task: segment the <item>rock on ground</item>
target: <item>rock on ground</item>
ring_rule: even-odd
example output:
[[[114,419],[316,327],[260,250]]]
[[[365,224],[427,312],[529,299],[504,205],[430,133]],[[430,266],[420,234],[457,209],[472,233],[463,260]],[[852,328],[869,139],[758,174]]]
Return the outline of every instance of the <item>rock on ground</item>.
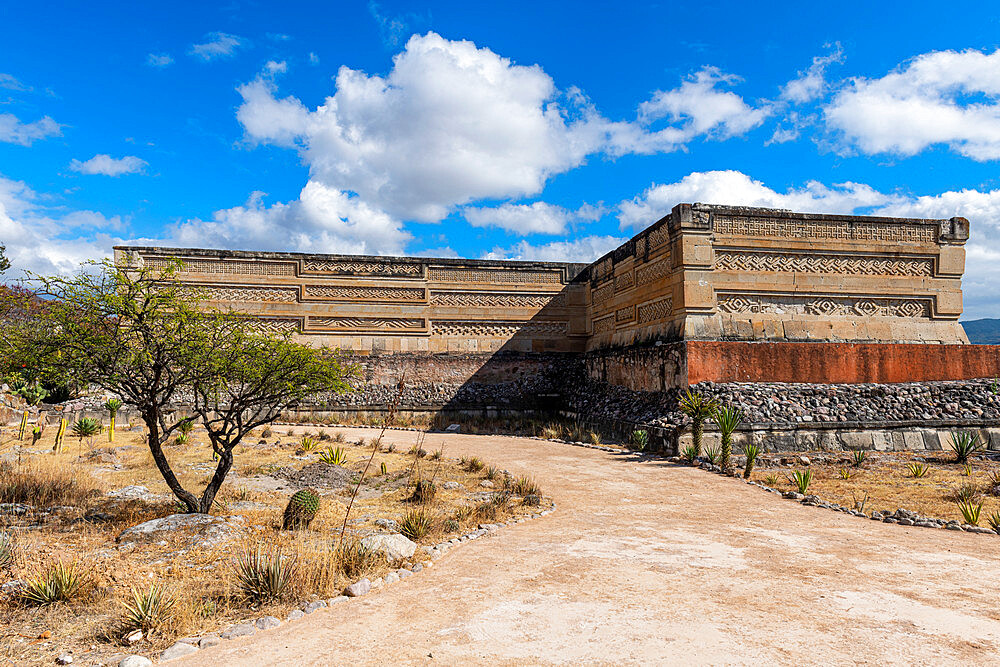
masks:
[[[387,535],[371,535],[361,540],[361,546],[372,551],[380,553],[385,556],[388,561],[395,561],[410,558],[415,552],[417,545],[406,537],[398,533]]]
[[[359,597],[367,594],[371,589],[371,582],[366,578],[365,578],[349,586],[344,589],[344,595],[350,597]]]
[[[152,667],[152,661],[145,657],[136,655],[129,655],[124,658],[118,663],[118,667]]]
[[[162,652],[160,656],[160,661],[162,662],[183,657],[197,652],[198,648],[190,644],[182,642],[177,642]]]
[[[151,520],[126,529],[117,538],[117,542],[156,542],[179,532],[191,533],[190,542],[192,546],[212,546],[228,540],[242,527],[243,518],[238,516],[223,517],[204,514],[174,514],[169,516]]]

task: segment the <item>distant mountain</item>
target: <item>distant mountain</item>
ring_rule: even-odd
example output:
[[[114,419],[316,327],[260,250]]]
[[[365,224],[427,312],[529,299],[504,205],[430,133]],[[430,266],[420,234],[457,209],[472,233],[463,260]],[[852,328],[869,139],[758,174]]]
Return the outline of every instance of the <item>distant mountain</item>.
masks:
[[[979,319],[977,320],[961,322],[972,344],[1000,344],[1000,319]]]

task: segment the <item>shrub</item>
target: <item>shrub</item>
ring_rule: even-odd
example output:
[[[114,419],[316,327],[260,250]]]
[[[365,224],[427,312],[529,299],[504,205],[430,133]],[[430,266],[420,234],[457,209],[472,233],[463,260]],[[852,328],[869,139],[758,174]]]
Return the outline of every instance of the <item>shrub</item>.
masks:
[[[680,410],[692,420],[692,441],[696,454],[700,456],[704,421],[714,415],[718,404],[713,399],[707,398],[696,392],[692,392],[688,389],[685,396],[681,397],[679,404]]]
[[[812,475],[812,469],[808,469],[804,471],[793,471],[791,481],[796,487],[799,493],[806,494],[811,483]]]
[[[735,431],[743,421],[743,414],[741,410],[732,406],[723,406],[716,409],[714,417],[721,433],[721,443],[720,466],[727,472],[731,466],[730,462],[732,449],[732,436]]]
[[[67,602],[75,600],[82,596],[88,580],[77,570],[75,562],[67,566],[58,561],[46,570],[37,572],[34,576],[27,579],[23,588],[18,594],[18,598],[24,603],[35,605],[46,605],[58,602]]]
[[[973,503],[972,500],[958,502],[958,506],[965,522],[966,523],[974,526],[978,525],[983,504],[981,500],[977,503]]]
[[[337,443],[344,443],[346,440],[344,433],[340,431],[335,431],[332,437],[333,441]]]
[[[540,487],[536,481],[528,476],[520,476],[510,484],[510,491],[516,495],[524,497],[533,495],[538,496],[542,495]]]
[[[347,577],[352,579],[360,577],[374,569],[380,563],[380,553],[364,546],[356,539],[344,539],[339,546],[336,553],[337,570]]]
[[[634,430],[630,436],[630,442],[631,448],[640,451],[644,451],[648,445],[648,431],[640,429],[641,430]]]
[[[911,476],[915,478],[922,478],[929,472],[929,465],[913,462],[907,463],[907,468]]]
[[[180,446],[185,445],[189,443],[190,439],[189,435],[185,433],[180,433],[175,437],[174,444]]]
[[[299,443],[299,447],[302,451],[307,452],[313,451],[318,445],[318,441],[313,437],[309,435],[303,435]]]
[[[744,478],[749,480],[753,468],[760,453],[761,449],[760,445],[748,442],[744,444],[743,451],[746,458],[746,462],[744,472]]]
[[[14,562],[15,548],[13,538],[10,533],[4,531],[0,531],[0,571],[7,568]]]
[[[852,455],[853,465],[856,467],[861,467],[867,459],[868,451],[863,449],[852,450]]]
[[[720,451],[718,447],[705,447],[705,455],[711,464],[717,465],[720,457]]]
[[[422,508],[418,508],[407,512],[400,521],[399,526],[400,533],[406,537],[416,542],[427,536],[433,527],[433,518],[429,510]]]
[[[324,462],[332,465],[343,466],[347,464],[347,454],[343,447],[330,448],[320,453],[320,459]]]
[[[443,451],[442,449],[438,449],[433,452],[430,456],[431,461],[432,460],[439,460],[443,458]]]
[[[297,491],[291,496],[283,515],[283,530],[307,528],[318,513],[320,506],[320,497],[315,490],[308,488]]]
[[[987,521],[991,529],[996,532],[1000,533],[1000,512],[994,511],[987,516]]]
[[[131,593],[131,600],[122,603],[125,609],[122,620],[123,629],[127,632],[135,630],[140,630],[147,635],[151,632],[164,627],[173,615],[175,604],[174,598],[168,594],[165,587],[155,582],[146,589],[140,589],[132,588]]]
[[[431,480],[421,480],[417,479],[413,493],[408,500],[410,502],[427,503],[433,501],[436,495],[437,488],[435,483]]]
[[[416,453],[415,451],[417,457],[422,458],[426,457],[428,453],[424,448],[420,447],[421,448],[417,448]]]
[[[681,453],[681,457],[685,460],[690,464],[693,464],[697,458],[698,453],[693,445],[687,445]]]
[[[478,472],[483,470],[486,464],[478,457],[473,457],[468,460],[467,469],[471,472]]]
[[[779,481],[778,475],[774,473],[770,473],[765,478],[765,484],[770,487],[775,487],[778,485]]]
[[[486,467],[483,474],[485,479],[490,480],[496,480],[500,475],[500,470],[494,466],[492,465]]]
[[[852,477],[852,472],[846,468],[843,467],[839,469],[838,474],[841,479],[848,480]]]
[[[950,444],[951,449],[956,453],[956,463],[965,464],[970,456],[982,450],[983,446],[978,435],[967,431],[962,431],[952,434]]]
[[[237,587],[244,597],[255,602],[262,602],[280,599],[288,588],[295,574],[297,567],[297,560],[292,556],[284,556],[279,549],[258,544],[253,546],[245,545],[233,564]]]

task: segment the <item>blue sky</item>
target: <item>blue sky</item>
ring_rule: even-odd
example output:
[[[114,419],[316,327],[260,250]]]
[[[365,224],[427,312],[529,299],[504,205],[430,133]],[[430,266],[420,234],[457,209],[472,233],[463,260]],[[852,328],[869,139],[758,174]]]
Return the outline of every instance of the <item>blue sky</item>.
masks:
[[[591,260],[684,201],[763,205],[810,211],[970,218],[973,228],[965,286],[967,317],[1000,316],[1000,177],[1000,14],[985,3],[852,3],[810,7],[797,3],[636,3],[384,3],[110,3],[95,5],[9,2],[0,7],[0,238],[18,269],[65,273],[121,242],[324,252]]]

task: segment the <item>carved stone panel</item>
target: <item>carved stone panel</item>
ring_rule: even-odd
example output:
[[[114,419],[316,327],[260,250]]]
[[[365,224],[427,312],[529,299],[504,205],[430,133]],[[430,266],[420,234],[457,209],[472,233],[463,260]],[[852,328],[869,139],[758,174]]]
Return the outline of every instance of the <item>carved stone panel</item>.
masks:
[[[449,336],[469,338],[483,338],[494,337],[509,338],[519,334],[535,337],[548,337],[565,336],[568,332],[568,323],[555,321],[551,322],[539,322],[527,321],[523,322],[501,321],[462,321],[434,320],[432,326],[432,334],[439,336]]]
[[[192,288],[201,296],[209,301],[234,302],[296,302],[298,298],[298,289],[294,287],[274,287],[240,286],[218,285],[220,286],[200,286]]]
[[[430,301],[432,305],[472,307],[501,308],[541,308],[547,306],[562,306],[566,302],[563,293],[536,294],[492,292],[436,291],[431,291]]]
[[[340,317],[308,317],[308,325],[310,329],[355,331],[387,331],[398,332],[413,331],[418,332],[426,329],[424,318],[368,317],[342,316]]]
[[[613,332],[615,324],[613,315],[599,319],[593,321],[593,332],[595,335]]]
[[[638,306],[637,313],[639,323],[645,323],[671,316],[673,306],[673,302],[672,298],[668,297],[652,302],[643,304]]]
[[[429,280],[444,282],[512,284],[560,284],[564,281],[562,271],[550,271],[507,269],[482,269],[447,267],[429,267]]]
[[[929,318],[932,311],[932,298],[846,297],[817,295],[813,296],[752,295],[742,294],[719,294],[718,299],[718,310],[723,313],[740,314],[768,313],[782,315],[799,314],[803,315],[849,317],[884,317]]]
[[[717,250],[715,269],[722,270],[753,272],[794,272],[866,275],[932,276],[935,262],[929,257],[904,258],[875,255],[845,255],[814,253],[784,253],[725,250]]]
[[[672,268],[669,257],[667,257],[636,268],[636,286],[643,286],[653,282],[659,279],[667,277],[670,273]]]
[[[852,223],[835,220],[807,220],[777,217],[739,216],[714,214],[713,228],[715,233],[751,237],[771,237],[787,239],[821,239],[859,241],[872,241],[889,243],[908,242],[936,244],[938,236],[937,225],[897,222],[870,222]]]
[[[344,275],[410,277],[422,277],[422,264],[410,262],[323,260],[305,259],[302,264],[304,273]]]
[[[192,258],[184,259],[180,273],[187,273],[278,276],[296,276],[296,264],[292,262],[229,260],[215,260]],[[151,257],[147,256],[142,258],[145,266],[154,269],[161,270],[173,265],[174,260],[167,257]]]
[[[425,289],[420,287],[377,287],[355,286],[319,285],[308,285],[304,285],[304,299],[310,299],[336,301],[410,302],[423,302],[425,297]]]

